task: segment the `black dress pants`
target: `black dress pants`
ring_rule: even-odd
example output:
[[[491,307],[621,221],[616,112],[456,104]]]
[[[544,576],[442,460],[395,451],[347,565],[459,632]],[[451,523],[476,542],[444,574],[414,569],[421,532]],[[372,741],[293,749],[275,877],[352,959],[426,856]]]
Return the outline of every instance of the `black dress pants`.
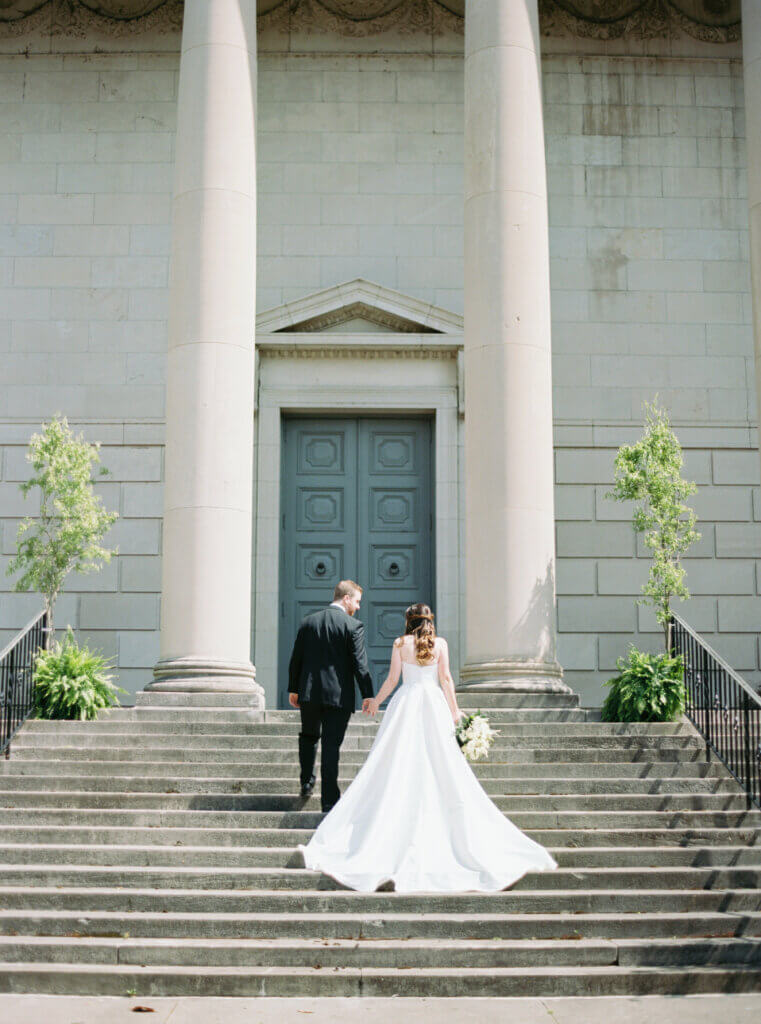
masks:
[[[323,811],[331,808],[338,800],[340,796],[338,780],[339,751],[352,711],[311,702],[307,702],[300,705],[301,729],[299,737],[300,780],[302,785],[306,784],[313,774],[317,744],[322,739],[321,760],[321,802]]]

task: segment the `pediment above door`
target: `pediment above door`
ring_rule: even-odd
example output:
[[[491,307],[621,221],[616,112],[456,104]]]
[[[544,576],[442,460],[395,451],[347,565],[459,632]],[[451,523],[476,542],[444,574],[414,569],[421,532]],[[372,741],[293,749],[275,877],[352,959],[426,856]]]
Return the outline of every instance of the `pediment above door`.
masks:
[[[463,316],[360,278],[323,290],[257,314],[257,333],[334,333],[359,334],[366,333],[463,334]]]

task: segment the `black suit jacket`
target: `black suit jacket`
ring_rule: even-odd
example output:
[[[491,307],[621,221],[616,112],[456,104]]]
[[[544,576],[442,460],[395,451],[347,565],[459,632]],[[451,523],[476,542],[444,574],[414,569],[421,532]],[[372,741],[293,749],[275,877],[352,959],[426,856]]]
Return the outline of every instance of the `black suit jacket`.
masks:
[[[298,693],[300,703],[312,702],[353,711],[355,707],[355,680],[363,698],[372,697],[374,692],[364,644],[364,625],[339,608],[330,606],[306,617],[299,627],[289,665],[289,692]]]

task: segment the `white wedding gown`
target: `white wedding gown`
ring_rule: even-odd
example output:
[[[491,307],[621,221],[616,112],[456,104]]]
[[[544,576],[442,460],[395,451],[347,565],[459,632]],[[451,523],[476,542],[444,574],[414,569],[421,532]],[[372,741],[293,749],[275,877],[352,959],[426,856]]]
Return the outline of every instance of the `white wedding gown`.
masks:
[[[457,744],[452,717],[438,679],[437,663],[424,666],[402,661],[402,683],[391,698],[365,763],[333,809],[327,814],[306,846],[299,845],[307,868],[321,871],[352,889],[370,892],[392,879],[397,892],[497,891],[510,885],[527,872],[551,870],[558,866],[548,851],[510,822],[487,796]]]

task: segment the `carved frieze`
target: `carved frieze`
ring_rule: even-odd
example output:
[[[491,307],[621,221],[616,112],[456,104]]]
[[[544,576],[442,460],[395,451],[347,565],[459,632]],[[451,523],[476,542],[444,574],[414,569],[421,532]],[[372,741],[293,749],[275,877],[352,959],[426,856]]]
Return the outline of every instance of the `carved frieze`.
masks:
[[[726,43],[740,39],[741,0],[539,0],[542,33],[547,36],[566,35],[600,39],[632,38],[649,39],[682,33],[707,42]]]
[[[590,38],[607,39],[626,37],[645,38],[684,33],[705,41],[721,43],[737,40],[740,36],[741,0],[539,0],[542,34],[547,35],[573,35]],[[389,32],[406,33],[462,31],[465,0],[257,0],[261,20],[279,27],[349,36],[368,36]],[[182,27],[182,0],[0,0],[0,37],[17,36],[42,29],[56,35],[84,35],[90,29],[118,35],[159,30],[174,32]]]
[[[181,30],[183,14],[183,0],[98,0],[11,0],[5,3],[0,0],[0,38],[14,38],[41,32],[53,36],[85,38],[92,33],[102,33],[116,38],[142,33],[157,32],[178,34]]]

